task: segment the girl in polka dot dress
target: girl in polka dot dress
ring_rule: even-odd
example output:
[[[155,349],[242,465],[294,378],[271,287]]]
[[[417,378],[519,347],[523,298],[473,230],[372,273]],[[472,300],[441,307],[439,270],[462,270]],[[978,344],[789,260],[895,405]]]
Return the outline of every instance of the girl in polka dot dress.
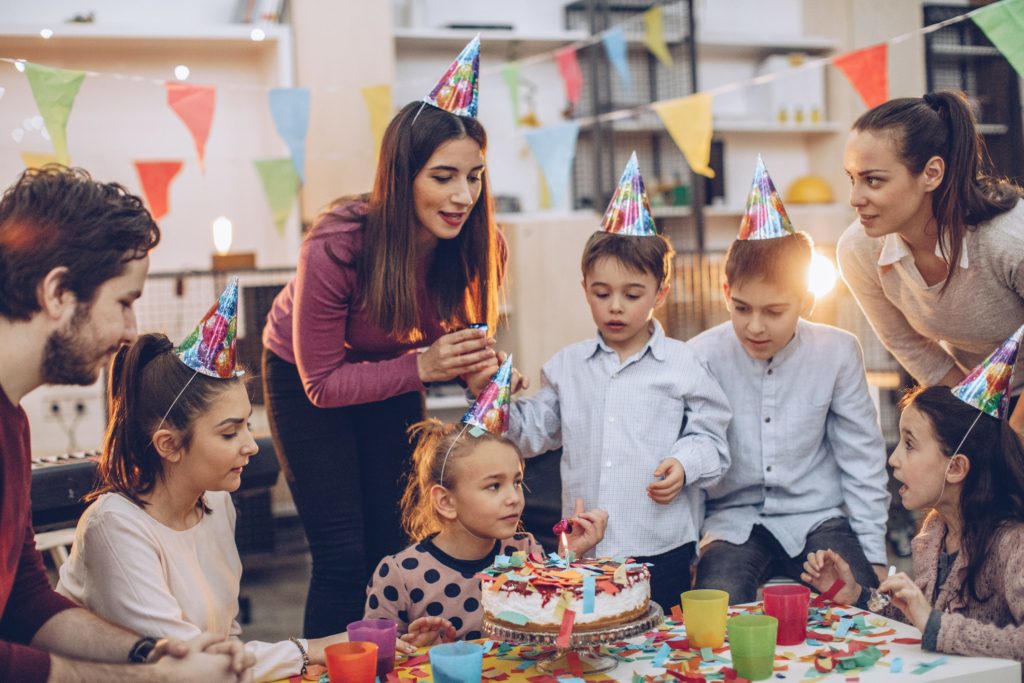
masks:
[[[368,583],[365,618],[385,618],[397,621],[399,634],[421,632],[425,617],[442,617],[452,628],[440,630],[440,638],[480,639],[483,613],[480,602],[480,581],[474,576],[492,564],[495,555],[520,551],[544,553],[530,534],[516,533],[524,506],[522,457],[512,442],[489,433],[476,437],[461,433],[463,425],[445,424],[433,419],[420,422],[409,429],[411,437],[419,440],[413,456],[415,470],[403,498],[403,525],[414,544],[399,553],[383,558]],[[572,534],[567,536],[569,548],[581,557],[603,539],[608,514],[600,509],[584,511],[582,500],[577,501]]]

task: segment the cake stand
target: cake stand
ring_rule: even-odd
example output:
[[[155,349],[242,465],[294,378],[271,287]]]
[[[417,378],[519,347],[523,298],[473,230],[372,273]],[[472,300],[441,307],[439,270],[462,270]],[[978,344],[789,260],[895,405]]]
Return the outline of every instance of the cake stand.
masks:
[[[661,607],[652,601],[645,615],[630,622],[604,628],[574,632],[571,636],[569,649],[557,648],[553,654],[537,660],[537,667],[542,673],[553,674],[558,670],[568,670],[569,666],[565,659],[569,652],[577,652],[585,674],[609,671],[617,666],[618,659],[601,653],[601,645],[626,639],[639,635],[656,628],[662,624],[664,617]],[[556,646],[557,633],[529,631],[497,624],[485,617],[483,631],[488,637],[498,640],[523,644],[549,645]]]

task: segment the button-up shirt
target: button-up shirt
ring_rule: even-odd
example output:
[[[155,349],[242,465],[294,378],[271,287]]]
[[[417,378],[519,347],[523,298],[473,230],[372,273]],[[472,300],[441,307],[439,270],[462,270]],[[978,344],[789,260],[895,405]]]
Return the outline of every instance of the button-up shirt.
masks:
[[[595,551],[601,556],[654,556],[698,539],[702,511],[701,490],[716,482],[729,465],[726,435],[730,412],[724,393],[687,343],[667,338],[657,321],[652,321],[653,333],[644,348],[624,361],[599,337],[572,345],[558,352],[542,369],[542,385],[536,396],[512,402],[509,435],[527,458],[562,446],[561,470],[563,514],[570,517],[577,497],[589,508],[600,507],[609,513],[607,532]],[[646,487],[655,481],[654,471],[663,459],[674,457],[685,469],[685,487],[673,501],[662,506],[649,498]]]
[[[870,563],[886,564],[885,535],[889,497],[887,490],[886,453],[876,411],[868,390],[860,346],[855,336],[833,327],[799,320],[794,338],[769,361],[753,359],[743,348],[728,321],[690,340],[691,347],[705,360],[728,397],[734,413],[727,433],[732,465],[723,478],[708,490],[702,545],[718,539],[739,545],[747,541],[754,524],[760,524],[773,534],[791,558],[801,554],[810,531],[829,518],[846,515]]]

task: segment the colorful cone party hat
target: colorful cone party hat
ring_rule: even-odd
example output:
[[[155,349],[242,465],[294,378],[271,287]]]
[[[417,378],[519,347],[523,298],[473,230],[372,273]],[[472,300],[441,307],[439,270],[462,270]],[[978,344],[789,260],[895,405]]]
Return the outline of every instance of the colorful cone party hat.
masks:
[[[496,436],[502,436],[508,431],[512,375],[512,355],[510,354],[502,364],[487,386],[478,396],[475,402],[463,417],[462,422],[472,427],[476,427],[487,431]]]
[[[477,118],[480,39],[478,35],[471,40],[447,69],[440,80],[423,100],[424,102],[456,115]]]
[[[232,278],[218,300],[201,320],[196,328],[175,350],[179,358],[189,367],[197,372],[211,377],[227,379],[237,375],[235,368],[236,353],[235,349],[238,294],[238,278]]]
[[[1007,417],[1009,405],[1009,387],[1013,369],[1024,332],[1024,325],[993,352],[962,381],[951,389],[952,393],[966,403],[991,416],[1000,419]]]
[[[745,213],[743,217],[737,240],[757,240],[779,238],[796,233],[779,195],[766,169],[762,159],[759,154],[751,189],[747,201]]]
[[[631,236],[648,236],[657,234],[643,180],[639,170],[637,158],[634,150],[620,179],[618,186],[607,208],[602,221],[602,231]]]

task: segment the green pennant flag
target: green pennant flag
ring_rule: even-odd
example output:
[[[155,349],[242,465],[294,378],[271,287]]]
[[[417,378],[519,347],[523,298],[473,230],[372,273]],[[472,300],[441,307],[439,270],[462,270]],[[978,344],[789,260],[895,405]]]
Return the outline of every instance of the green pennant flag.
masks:
[[[67,148],[66,125],[70,115],[71,109],[85,76],[85,72],[46,67],[30,63],[25,63],[25,70],[36,104],[43,118],[54,148],[58,162],[65,165],[70,162]]]
[[[255,160],[254,164],[260,176],[263,187],[278,233],[283,237],[284,233],[285,223],[291,211],[294,202],[294,198],[299,186],[299,177],[290,158],[274,159]]]
[[[520,72],[520,66],[518,62],[513,61],[505,64],[502,68],[502,76],[508,88],[512,103],[512,108],[514,124],[517,128],[519,125],[519,94]]]
[[[1024,77],[1024,0],[1004,0],[986,6],[971,13],[970,17],[1008,61],[1021,77]]]

